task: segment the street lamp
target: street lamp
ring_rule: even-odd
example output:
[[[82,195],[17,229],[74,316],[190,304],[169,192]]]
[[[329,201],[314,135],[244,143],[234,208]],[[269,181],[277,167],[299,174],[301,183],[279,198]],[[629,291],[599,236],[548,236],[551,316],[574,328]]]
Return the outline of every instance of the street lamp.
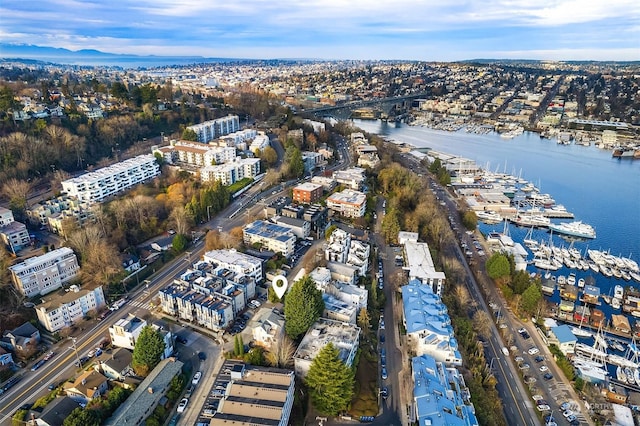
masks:
[[[490,362],[490,364],[489,369],[492,370],[493,363],[496,359],[498,360],[501,358],[497,357],[493,357]]]
[[[76,344],[77,338],[75,337],[70,336],[69,339],[73,342],[72,344],[76,357],[77,364],[76,364],[79,368],[82,366],[79,358]]]

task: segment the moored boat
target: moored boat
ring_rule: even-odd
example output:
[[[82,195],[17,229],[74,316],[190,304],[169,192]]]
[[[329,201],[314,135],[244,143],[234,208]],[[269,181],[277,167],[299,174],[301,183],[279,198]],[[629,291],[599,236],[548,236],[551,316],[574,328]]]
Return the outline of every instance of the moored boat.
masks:
[[[591,239],[596,237],[596,233],[593,227],[580,221],[575,221],[566,223],[552,224],[548,225],[549,229],[553,230],[553,231],[558,233],[572,236],[582,238],[586,238]]]

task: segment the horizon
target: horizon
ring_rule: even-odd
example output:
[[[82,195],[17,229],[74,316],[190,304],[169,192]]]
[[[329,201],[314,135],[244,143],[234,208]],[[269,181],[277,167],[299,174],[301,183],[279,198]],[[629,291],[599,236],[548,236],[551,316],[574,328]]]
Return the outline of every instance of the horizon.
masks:
[[[110,5],[95,1],[59,0],[38,4],[39,11],[33,11],[31,4],[13,0],[6,0],[0,7],[0,40],[6,44],[31,45],[72,50],[97,50],[104,53],[142,56],[223,58],[263,60],[382,60],[456,62],[484,58],[507,60],[570,61],[640,61],[640,27],[634,17],[640,16],[640,3],[630,0],[613,0],[604,4],[583,4],[577,0],[527,0],[469,1],[459,6],[452,1],[433,5],[427,0],[396,0],[393,4],[338,0],[300,4],[294,1],[283,3],[246,2],[238,4],[212,2],[205,4],[198,0],[118,1]]]

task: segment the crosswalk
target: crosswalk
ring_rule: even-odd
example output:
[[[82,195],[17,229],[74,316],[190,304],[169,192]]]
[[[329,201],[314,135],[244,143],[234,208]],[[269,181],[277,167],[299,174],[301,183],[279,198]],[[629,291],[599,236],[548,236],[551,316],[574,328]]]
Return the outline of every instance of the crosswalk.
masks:
[[[137,308],[148,310],[150,310],[154,309],[153,303],[149,302],[144,303],[140,301],[136,300],[129,302],[129,304]]]

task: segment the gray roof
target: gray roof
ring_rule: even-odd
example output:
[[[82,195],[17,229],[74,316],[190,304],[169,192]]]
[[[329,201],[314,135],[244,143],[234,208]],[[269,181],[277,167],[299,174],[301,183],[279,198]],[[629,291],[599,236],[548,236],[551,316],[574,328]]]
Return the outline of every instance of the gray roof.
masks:
[[[171,381],[174,377],[180,373],[184,364],[180,361],[174,358],[167,358],[159,363],[127,399],[103,425],[108,426],[134,425],[141,424],[143,420],[152,414],[153,410],[168,389]]]
[[[55,399],[45,406],[38,418],[45,422],[51,426],[62,426],[65,418],[69,416],[74,409],[80,407],[79,403],[66,396],[62,396]]]
[[[103,361],[103,363],[113,370],[117,372],[122,372],[125,368],[129,366],[132,361],[132,353],[128,350],[124,348],[118,348],[112,351],[111,357]]]

